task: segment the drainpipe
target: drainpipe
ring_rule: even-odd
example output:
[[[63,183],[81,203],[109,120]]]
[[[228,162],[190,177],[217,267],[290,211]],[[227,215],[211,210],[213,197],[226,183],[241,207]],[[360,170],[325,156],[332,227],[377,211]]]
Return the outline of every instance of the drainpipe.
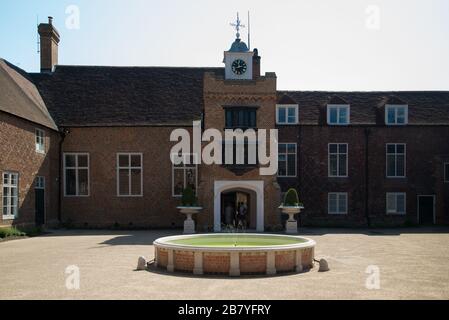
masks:
[[[367,225],[369,227],[371,227],[371,223],[369,213],[369,136],[371,132],[370,128],[365,128],[364,132],[365,136],[365,213]]]
[[[60,132],[61,136],[61,140],[59,142],[59,164],[58,168],[59,174],[59,180],[58,201],[58,221],[61,222],[62,218],[62,201],[63,175],[62,169],[63,157],[62,146],[66,136],[69,132],[69,130],[65,128],[61,128]]]

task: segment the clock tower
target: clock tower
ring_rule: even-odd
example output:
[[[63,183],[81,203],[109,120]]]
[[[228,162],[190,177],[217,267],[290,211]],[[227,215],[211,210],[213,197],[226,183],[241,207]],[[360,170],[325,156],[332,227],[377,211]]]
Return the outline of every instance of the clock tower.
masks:
[[[241,24],[238,13],[236,23],[230,24],[237,29],[236,39],[229,50],[224,52],[225,74],[226,80],[253,80],[253,60],[254,52],[250,51],[246,43],[241,40],[239,30],[245,26]]]

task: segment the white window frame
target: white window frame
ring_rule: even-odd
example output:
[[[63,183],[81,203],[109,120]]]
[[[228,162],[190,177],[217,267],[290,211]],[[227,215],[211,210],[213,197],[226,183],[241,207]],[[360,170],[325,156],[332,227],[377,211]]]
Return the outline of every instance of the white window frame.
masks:
[[[389,215],[406,215],[407,209],[407,200],[406,193],[404,192],[387,192],[386,195],[386,214]],[[398,212],[397,209],[397,196],[399,195],[403,195],[404,197],[404,212]],[[395,211],[389,211],[388,206],[388,197],[390,196],[394,196],[395,198],[395,207],[396,207]]]
[[[402,178],[406,178],[407,174],[406,175],[407,169],[407,145],[404,143],[387,143],[385,148],[386,154],[385,159],[386,163],[385,170],[386,177],[389,178],[393,179],[397,178],[401,179]],[[399,145],[403,145],[404,147],[404,154],[403,152],[404,158],[404,175],[401,176],[397,175],[397,171],[396,160],[398,155],[402,155],[402,153],[388,153],[388,146],[391,145],[395,145],[395,146]],[[388,156],[390,155],[394,155],[395,157],[395,175],[392,176],[388,175]],[[398,147],[394,148],[397,149],[397,148]]]
[[[296,104],[277,104],[276,107],[276,124],[283,125],[297,125],[299,122],[299,106]],[[288,110],[294,108],[295,112],[295,121],[293,122],[288,122]],[[279,117],[279,110],[281,109],[285,109],[286,115],[286,121],[284,122],[280,122]]]
[[[66,152],[68,153],[63,153],[63,167],[64,189],[64,197],[90,197],[90,155],[89,153],[75,152]],[[66,173],[67,169],[76,169],[76,195],[69,195],[67,194],[66,185]],[[87,195],[79,195],[79,185],[78,170],[81,169],[87,169],[88,185]],[[76,162],[75,167],[67,167],[66,164],[66,156],[68,155],[72,155],[76,156]],[[87,156],[87,167],[79,167],[78,164],[78,156]]]
[[[444,183],[449,183],[449,180],[446,179],[446,177],[449,172],[447,172],[447,168],[445,167],[449,166],[449,162],[445,162],[443,165],[443,172],[444,176],[443,177]]]
[[[287,145],[294,145],[295,147],[295,170],[294,175],[279,175],[279,169],[278,172],[278,177],[282,178],[297,177],[297,143],[291,142],[283,142],[278,144],[278,157],[281,153],[279,152],[279,145],[286,145],[286,149],[286,153],[282,153],[282,154],[286,155],[286,171],[288,171],[288,155],[292,154],[293,153],[288,153],[288,147]]]
[[[329,192],[328,195],[328,214],[333,215],[344,215],[348,214],[348,205],[349,207],[348,198],[348,193],[346,192]],[[337,211],[334,212],[330,211],[331,205],[330,207],[331,195],[336,195],[337,199],[337,206],[336,204]],[[340,206],[340,196],[345,196],[345,198],[346,206],[345,211],[338,211]]]
[[[37,128],[35,128],[35,151],[38,153],[45,154],[45,131],[41,129]]]
[[[345,126],[350,124],[350,105],[348,104],[328,104],[327,107],[327,124],[330,125],[341,126]],[[342,123],[340,121],[340,113],[342,109],[346,109],[347,111],[347,117],[346,122]],[[336,109],[337,111],[337,122],[332,124],[330,114],[332,109]]]
[[[349,152],[349,144],[347,143],[328,143],[328,177],[331,178],[347,178],[349,173],[348,172]],[[346,175],[341,175],[339,174],[340,170],[340,162],[338,159],[339,156],[344,154],[339,152],[339,146],[341,145],[346,145]],[[337,153],[331,153],[337,155],[337,175],[332,175],[331,172],[331,168],[330,161],[331,157],[330,146],[336,144],[337,146]]]
[[[20,198],[19,191],[19,173],[16,172],[6,171],[4,172],[3,172],[1,177],[2,179],[1,184],[2,182],[2,198],[1,196],[2,202],[1,210],[2,212],[2,216],[3,220],[13,220],[18,218],[19,204],[19,196]],[[15,204],[15,212],[11,214],[12,204],[11,206],[11,201],[12,197],[10,196],[9,196],[9,200],[7,208],[8,214],[4,215],[3,213],[4,203],[3,198],[4,200],[4,188],[9,188],[9,195],[12,195],[11,194],[11,190],[15,188],[16,189],[17,189],[16,195],[17,193]],[[15,176],[16,182],[16,184],[14,185],[10,183],[12,175],[13,176]],[[9,183],[7,184],[4,183],[5,179],[5,175],[9,175],[8,179]]]
[[[143,153],[127,152],[123,152],[121,153],[117,153],[116,158],[116,177],[117,197],[143,197]],[[140,171],[140,179],[141,185],[140,194],[131,194],[131,170],[133,170],[134,169],[139,169]],[[129,186],[128,194],[120,194],[120,187],[119,183],[120,181],[119,177],[119,173],[121,169],[127,170],[129,171],[128,182],[128,188]],[[139,167],[135,167],[131,166],[131,156],[136,156],[136,155],[140,156],[140,165]],[[129,166],[124,167],[120,167],[120,165],[119,160],[120,156],[128,156],[129,162]]]
[[[45,191],[45,177],[43,176],[36,176],[35,181],[35,186],[34,184],[35,189],[44,189]]]
[[[175,174],[175,170],[183,170],[183,180],[184,184],[183,189],[187,188],[186,187],[186,172],[187,170],[192,168],[193,166],[195,169],[195,193],[197,196],[198,184],[198,166],[197,162],[199,161],[193,161],[197,163],[185,165],[185,161],[183,161],[183,166],[175,166],[175,165],[172,160],[172,197],[175,198],[181,198],[183,194],[177,195],[175,193],[175,186],[174,182]],[[198,155],[194,154],[182,154],[182,158],[189,157],[195,157]],[[171,155],[171,161],[173,158],[176,155]]]
[[[394,105],[389,104],[385,105],[385,123],[386,125],[395,126],[400,126],[407,125],[408,123],[408,105]],[[401,109],[399,108],[404,108],[404,123],[398,123],[398,109]],[[393,123],[390,123],[388,119],[388,113],[390,109],[394,109],[395,116],[394,121]]]

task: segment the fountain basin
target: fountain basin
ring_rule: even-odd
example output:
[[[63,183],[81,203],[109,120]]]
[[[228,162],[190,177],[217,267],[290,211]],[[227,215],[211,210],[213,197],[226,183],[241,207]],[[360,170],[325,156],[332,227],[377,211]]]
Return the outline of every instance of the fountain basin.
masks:
[[[170,272],[178,271],[199,274],[220,274],[234,276],[249,274],[265,274],[272,275],[285,272],[302,272],[313,267],[315,241],[302,237],[286,235],[264,234],[227,234],[208,234],[173,236],[161,238],[154,241],[155,253],[155,262],[157,267],[166,269]]]

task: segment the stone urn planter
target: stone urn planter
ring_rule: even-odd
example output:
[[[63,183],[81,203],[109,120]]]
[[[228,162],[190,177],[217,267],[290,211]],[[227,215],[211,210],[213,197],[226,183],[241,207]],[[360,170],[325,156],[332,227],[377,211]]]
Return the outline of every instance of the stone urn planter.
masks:
[[[298,224],[294,217],[295,214],[299,214],[304,207],[302,206],[284,206],[282,205],[278,208],[281,209],[281,213],[288,214],[289,218],[286,222],[286,233],[289,234],[296,234],[298,231]]]
[[[286,234],[296,234],[298,231],[298,224],[294,217],[295,214],[299,214],[304,207],[300,201],[299,202],[299,197],[296,189],[290,188],[285,195],[284,200],[281,206],[279,207],[284,214],[288,214],[289,217],[286,223]]]
[[[196,214],[200,213],[203,208],[201,207],[181,206],[177,207],[177,208],[181,213],[186,215],[186,219],[184,222],[184,229],[183,233],[186,234],[194,234],[195,232],[195,222],[192,218],[193,215]]]

